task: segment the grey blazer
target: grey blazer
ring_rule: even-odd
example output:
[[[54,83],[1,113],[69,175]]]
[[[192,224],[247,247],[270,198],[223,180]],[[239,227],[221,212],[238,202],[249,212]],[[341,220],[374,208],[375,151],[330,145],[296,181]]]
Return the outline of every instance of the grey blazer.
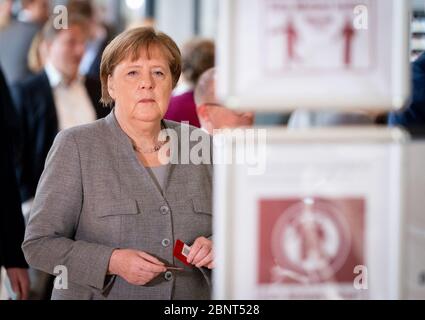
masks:
[[[55,266],[66,266],[68,281],[68,289],[54,289],[51,299],[210,299],[209,270],[188,267],[173,257],[174,242],[179,239],[190,245],[199,236],[212,237],[212,211],[211,204],[212,182],[212,164],[174,164],[169,165],[163,194],[157,188],[148,171],[138,161],[129,139],[120,127],[112,111],[109,116],[93,123],[63,131],[58,134],[47,158],[44,171],[40,179],[22,248],[29,264],[35,268],[51,274],[58,271],[63,286],[64,273]],[[144,251],[155,256],[167,264],[184,267],[184,271],[166,272],[144,286],[131,285],[120,277],[106,275],[111,254],[115,248],[130,248]],[[180,129],[183,125],[166,120],[167,128],[176,129],[180,141]],[[186,126],[186,130],[192,132],[195,128]],[[190,149],[197,143],[191,142]]]

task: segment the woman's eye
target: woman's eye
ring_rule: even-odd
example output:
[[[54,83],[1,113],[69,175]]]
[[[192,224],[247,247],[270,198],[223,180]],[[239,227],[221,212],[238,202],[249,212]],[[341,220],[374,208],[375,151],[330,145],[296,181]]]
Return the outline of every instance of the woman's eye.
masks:
[[[162,76],[165,74],[161,71],[154,71],[154,75],[158,76]]]
[[[133,76],[137,75],[137,72],[135,71],[132,71],[128,72],[129,77],[130,76]]]

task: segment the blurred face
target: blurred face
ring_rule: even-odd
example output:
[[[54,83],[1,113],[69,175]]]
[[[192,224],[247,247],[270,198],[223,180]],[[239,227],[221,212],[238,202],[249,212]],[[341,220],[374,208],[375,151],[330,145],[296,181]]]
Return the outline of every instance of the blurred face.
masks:
[[[207,130],[215,129],[234,128],[252,126],[254,121],[254,114],[251,112],[239,112],[231,110],[224,106],[211,104],[207,104],[199,107],[199,113],[201,120],[207,124]]]
[[[26,9],[30,11],[33,19],[34,21],[42,24],[48,20],[50,8],[49,7],[49,1],[47,0],[33,0],[28,6]]]
[[[128,58],[119,63],[116,67],[112,75],[108,76],[108,91],[110,95],[115,101],[116,111],[120,113],[126,121],[134,121],[153,122],[161,120],[165,114],[167,110],[172,90],[172,77],[168,61],[160,49],[156,47],[151,47],[148,55],[145,49],[142,49],[139,58],[133,62]]]
[[[87,38],[86,33],[82,30],[80,26],[72,25],[67,29],[63,29],[57,34],[53,40],[46,42],[46,50],[48,59],[63,76],[71,80],[77,76],[79,68],[79,65],[84,54]]]

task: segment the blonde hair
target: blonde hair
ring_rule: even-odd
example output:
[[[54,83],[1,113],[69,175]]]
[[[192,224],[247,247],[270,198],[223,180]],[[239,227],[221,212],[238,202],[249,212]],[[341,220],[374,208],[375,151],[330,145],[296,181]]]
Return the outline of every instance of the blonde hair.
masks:
[[[39,72],[44,68],[45,62],[45,54],[46,53],[42,52],[42,48],[44,41],[43,37],[41,32],[38,32],[33,39],[27,57],[29,69],[34,73],[38,73]]]
[[[149,57],[151,48],[159,48],[165,55],[168,61],[172,76],[173,88],[176,86],[181,73],[181,54],[179,49],[175,42],[167,35],[161,32],[156,31],[150,27],[139,27],[125,31],[112,40],[110,44],[105,49],[102,56],[100,71],[100,75],[102,87],[102,96],[101,101],[105,106],[113,104],[113,100],[108,91],[108,77],[113,74],[114,70],[119,63],[129,57],[135,61],[140,55],[140,50],[145,49]]]

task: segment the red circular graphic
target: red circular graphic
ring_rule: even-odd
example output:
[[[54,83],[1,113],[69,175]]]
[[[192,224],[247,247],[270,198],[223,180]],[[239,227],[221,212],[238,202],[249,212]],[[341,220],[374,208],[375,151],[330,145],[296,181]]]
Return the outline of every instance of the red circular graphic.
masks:
[[[346,260],[350,250],[351,242],[350,230],[343,215],[338,213],[342,211],[330,201],[311,199],[307,199],[291,206],[283,212],[277,221],[272,231],[271,239],[272,253],[276,264],[282,269],[297,273],[300,276],[308,278],[308,282],[319,282],[327,280],[333,277],[337,271],[341,268]]]

